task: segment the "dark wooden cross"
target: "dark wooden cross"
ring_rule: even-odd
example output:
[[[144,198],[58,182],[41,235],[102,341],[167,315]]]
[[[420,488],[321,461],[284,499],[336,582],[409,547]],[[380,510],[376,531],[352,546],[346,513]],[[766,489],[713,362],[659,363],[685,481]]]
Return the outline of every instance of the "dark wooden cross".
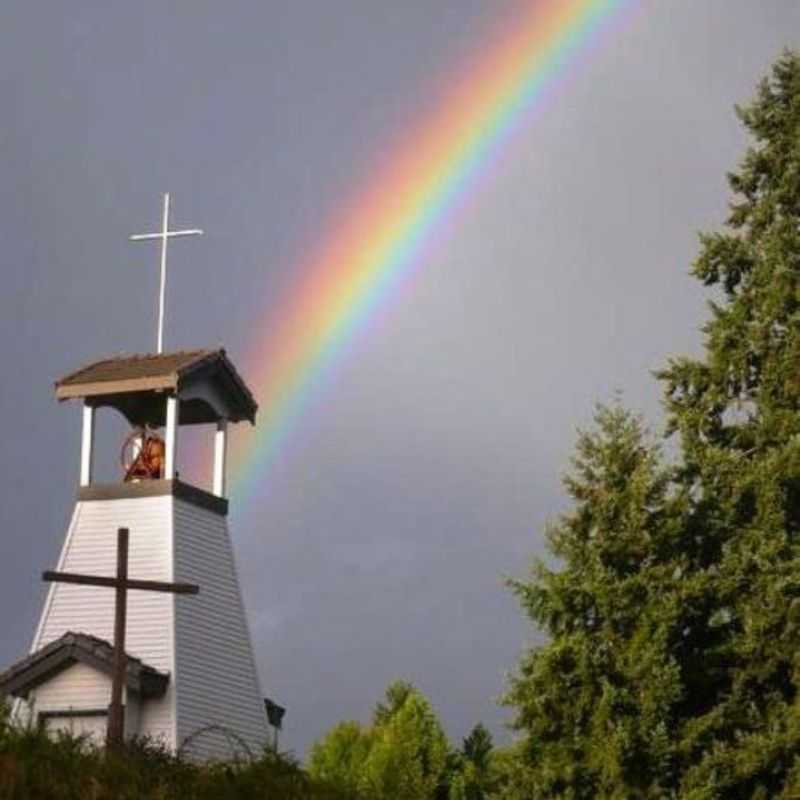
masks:
[[[127,604],[127,593],[130,589],[178,594],[197,594],[199,589],[198,585],[183,583],[168,583],[146,580],[128,579],[129,529],[119,527],[117,541],[117,577],[104,577],[54,571],[45,571],[42,576],[44,581],[68,583],[112,588],[116,589],[113,652],[112,693],[108,716],[106,741],[108,749],[120,748],[124,741],[124,721],[125,707],[122,701],[123,689],[126,681],[127,661],[125,650]]]

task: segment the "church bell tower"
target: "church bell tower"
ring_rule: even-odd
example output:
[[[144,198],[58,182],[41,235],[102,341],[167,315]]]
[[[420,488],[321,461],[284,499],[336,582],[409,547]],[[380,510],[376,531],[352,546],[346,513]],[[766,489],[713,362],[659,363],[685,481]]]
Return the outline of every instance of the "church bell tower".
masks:
[[[238,579],[227,521],[229,502],[226,495],[226,454],[229,426],[243,422],[255,423],[257,404],[224,349],[162,352],[164,251],[157,353],[100,359],[56,381],[55,398],[82,404],[80,467],[76,502],[57,565],[58,571],[113,577],[117,564],[117,529],[129,529],[128,572],[142,583],[194,584],[200,592],[191,596],[132,590],[127,598],[124,693],[124,736],[150,736],[172,750],[201,760],[259,753],[268,741],[268,724]],[[85,734],[102,744],[107,726],[115,628],[113,593],[93,585],[54,582],[49,588],[30,654],[0,675],[0,693],[18,698],[18,705],[49,729]],[[123,468],[116,482],[95,482],[95,424],[97,416],[108,411],[120,413],[132,427],[123,450]],[[181,432],[188,426],[206,426],[213,438],[213,482],[205,489],[179,479]],[[166,205],[162,246],[168,235]]]

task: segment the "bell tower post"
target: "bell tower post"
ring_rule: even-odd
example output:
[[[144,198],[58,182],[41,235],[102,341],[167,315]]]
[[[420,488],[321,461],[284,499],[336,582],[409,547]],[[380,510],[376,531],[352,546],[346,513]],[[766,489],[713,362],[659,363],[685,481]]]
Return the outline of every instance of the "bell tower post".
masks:
[[[80,462],[80,486],[87,486],[91,483],[92,479],[94,448],[95,420],[94,408],[91,404],[84,403],[82,411],[81,461]]]
[[[218,420],[214,440],[213,486],[213,493],[218,497],[225,497],[226,493],[227,447],[227,420]]]
[[[167,480],[173,480],[176,476],[176,461],[178,440],[179,410],[178,400],[176,396],[170,394],[166,401],[166,444],[164,478]]]

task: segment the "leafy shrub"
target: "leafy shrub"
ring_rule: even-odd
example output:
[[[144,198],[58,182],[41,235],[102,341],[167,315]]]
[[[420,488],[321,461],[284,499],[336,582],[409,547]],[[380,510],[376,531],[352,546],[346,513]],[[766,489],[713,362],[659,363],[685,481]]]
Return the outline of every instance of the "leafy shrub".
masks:
[[[266,750],[257,758],[200,765],[175,756],[158,744],[142,739],[131,741],[122,752],[112,753],[93,746],[87,739],[64,734],[52,736],[34,727],[20,727],[9,724],[7,711],[0,702],[0,800],[189,800],[344,800],[348,795],[323,781],[311,779],[295,760],[288,755]]]

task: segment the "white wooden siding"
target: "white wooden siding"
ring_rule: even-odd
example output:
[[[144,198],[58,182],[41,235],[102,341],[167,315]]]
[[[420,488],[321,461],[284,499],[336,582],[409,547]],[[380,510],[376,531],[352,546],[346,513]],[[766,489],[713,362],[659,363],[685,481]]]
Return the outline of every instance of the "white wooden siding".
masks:
[[[110,700],[110,680],[106,675],[85,664],[77,663],[59,673],[37,688],[31,693],[34,707],[37,713],[48,711],[63,711],[73,709],[87,710],[108,708]]]
[[[130,529],[129,574],[135,578],[166,581],[172,579],[172,497],[159,497],[78,502],[58,566],[58,570],[110,576],[116,573],[116,539],[119,526]],[[69,631],[91,634],[113,642],[113,590],[68,584],[51,584],[32,650],[38,649]],[[174,597],[166,594],[132,591],[128,598],[126,650],[156,669],[174,674]],[[171,679],[165,697],[145,702],[141,710],[140,730],[174,748],[175,732],[173,684]]]
[[[49,733],[62,732],[68,733],[74,736],[85,736],[95,746],[99,747],[104,744],[107,722],[107,716],[97,716],[79,717],[51,717],[46,720],[46,728]]]
[[[200,587],[199,595],[176,598],[176,662],[177,740],[179,745],[189,737],[194,737],[186,752],[199,759],[228,757],[236,749],[242,755],[242,749],[237,740],[242,739],[254,754],[259,754],[267,740],[267,722],[229,535],[225,518],[180,500],[176,500],[174,525],[175,559],[175,580],[198,583]],[[193,736],[209,726],[219,726],[222,730],[209,731],[201,736]]]
[[[109,676],[88,665],[77,662],[32,691],[29,698],[34,713],[78,711],[108,709],[111,692],[111,680]],[[98,745],[104,740],[107,717],[52,717],[47,720],[47,729],[68,731],[76,735],[88,734]],[[126,705],[125,726],[126,738],[139,733],[140,710],[137,696],[124,692],[123,701]]]
[[[112,576],[116,569],[116,532],[119,527],[130,528],[129,575],[140,579],[195,582],[200,585],[200,594],[187,596],[132,591],[128,596],[127,651],[149,665],[171,675],[165,697],[148,699],[130,713],[129,726],[138,723],[138,732],[161,740],[175,750],[189,737],[212,725],[219,729],[195,737],[186,752],[199,759],[224,758],[241,749],[240,741],[257,754],[268,740],[267,721],[225,518],[170,496],[131,499],[82,501],[77,504],[58,565],[58,570]],[[52,583],[33,645],[33,652],[70,630],[113,641],[113,589]],[[106,688],[106,699],[94,707],[104,707],[110,700],[110,688]],[[86,696],[96,700],[96,685]]]

